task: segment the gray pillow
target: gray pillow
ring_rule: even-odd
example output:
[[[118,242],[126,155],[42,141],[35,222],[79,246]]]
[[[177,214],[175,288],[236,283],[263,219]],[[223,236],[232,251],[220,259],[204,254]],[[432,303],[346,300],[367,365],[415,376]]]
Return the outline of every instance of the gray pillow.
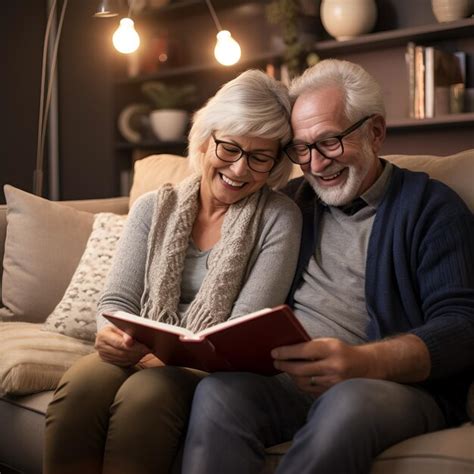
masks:
[[[61,299],[82,255],[92,228],[93,213],[79,211],[63,204],[49,201],[20,190],[7,184],[4,188],[7,204],[7,231],[3,264],[2,301],[5,308],[0,308],[0,318],[11,320],[42,323]]]

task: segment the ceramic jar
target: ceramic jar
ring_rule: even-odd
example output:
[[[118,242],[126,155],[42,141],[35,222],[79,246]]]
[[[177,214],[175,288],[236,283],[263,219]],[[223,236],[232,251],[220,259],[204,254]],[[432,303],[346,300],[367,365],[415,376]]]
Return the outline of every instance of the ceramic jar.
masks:
[[[160,110],[155,110],[150,113],[150,124],[153,131],[158,140],[165,142],[183,140],[184,138],[184,134],[188,120],[188,112],[184,110],[174,109],[158,109]]]
[[[338,40],[347,40],[362,34],[369,33],[374,27],[377,17],[377,8],[375,0],[323,0],[321,4],[321,20],[326,31]]]
[[[438,22],[446,22],[453,21],[468,17],[474,13],[474,0],[431,0],[432,8],[434,15]]]

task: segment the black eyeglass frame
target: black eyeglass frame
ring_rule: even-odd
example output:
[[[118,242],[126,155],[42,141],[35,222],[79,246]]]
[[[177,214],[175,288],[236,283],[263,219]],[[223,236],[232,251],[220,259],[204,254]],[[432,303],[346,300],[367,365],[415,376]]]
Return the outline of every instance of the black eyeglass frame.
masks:
[[[359,128],[368,120],[377,114],[371,114],[364,117],[337,135],[328,137],[317,141],[310,144],[305,143],[295,144],[291,143],[285,146],[283,150],[287,156],[292,162],[296,164],[301,165],[307,164],[311,162],[311,153],[312,149],[316,149],[319,153],[327,159],[331,160],[343,155],[344,151],[343,139],[345,137]],[[338,155],[330,157],[326,156],[324,152],[319,148],[318,144],[325,141],[332,139],[338,139],[341,151]],[[306,146],[308,150],[308,159],[305,161],[297,161],[293,159],[287,149],[293,146],[302,146],[302,145]]]
[[[256,170],[251,166],[250,161],[250,157],[256,153],[249,151],[243,150],[238,144],[218,139],[215,136],[213,132],[211,135],[215,143],[215,154],[217,158],[224,162],[229,163],[234,163],[240,160],[244,155],[246,158],[248,167],[253,171],[259,173],[270,173],[274,169],[278,162],[277,159],[264,153],[258,153],[272,160],[273,164],[271,168],[266,171],[262,171]],[[236,159],[232,160],[224,159],[218,155],[218,152],[217,152],[219,144],[226,144],[234,147],[240,150],[240,154]]]

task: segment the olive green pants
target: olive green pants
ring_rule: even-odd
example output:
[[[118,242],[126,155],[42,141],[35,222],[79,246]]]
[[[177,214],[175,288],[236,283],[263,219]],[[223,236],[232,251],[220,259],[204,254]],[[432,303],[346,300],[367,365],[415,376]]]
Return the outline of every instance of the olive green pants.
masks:
[[[119,367],[102,361],[97,354],[91,354],[81,359],[65,373],[47,410],[43,474],[145,474],[149,473],[158,474],[172,472],[173,465],[179,468],[181,446],[184,440],[194,389],[205,373],[177,367],[160,367],[141,370]]]

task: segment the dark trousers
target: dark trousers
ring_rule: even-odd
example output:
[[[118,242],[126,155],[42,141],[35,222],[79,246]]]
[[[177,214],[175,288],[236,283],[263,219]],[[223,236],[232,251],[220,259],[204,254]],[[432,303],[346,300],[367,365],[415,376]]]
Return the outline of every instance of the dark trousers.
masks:
[[[293,439],[293,444],[278,467],[277,474],[368,474],[375,457],[387,448],[407,438],[440,429],[445,428],[445,419],[438,405],[428,393],[415,387],[381,380],[354,379],[339,383],[315,400],[309,397],[290,384],[281,383],[278,377],[266,377],[243,373],[215,373],[203,379],[195,392],[183,457],[183,474],[256,474],[262,472],[265,456],[265,448]]]
[[[122,368],[102,361],[97,354],[92,354],[79,360],[63,377],[47,410],[43,474],[129,474],[166,473],[171,472],[173,464],[179,464],[179,454],[187,425],[193,393],[197,384],[206,374],[188,369],[172,367],[161,367],[138,370],[134,368]]]

